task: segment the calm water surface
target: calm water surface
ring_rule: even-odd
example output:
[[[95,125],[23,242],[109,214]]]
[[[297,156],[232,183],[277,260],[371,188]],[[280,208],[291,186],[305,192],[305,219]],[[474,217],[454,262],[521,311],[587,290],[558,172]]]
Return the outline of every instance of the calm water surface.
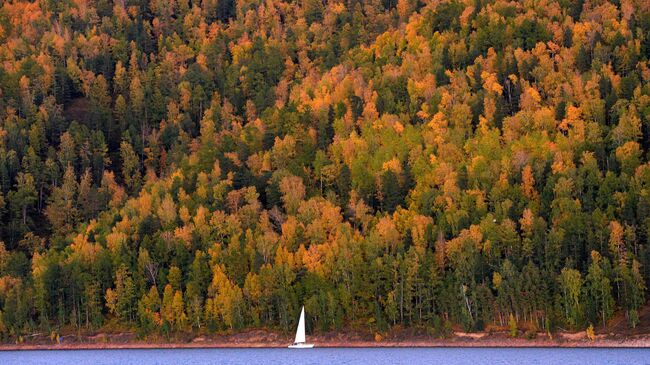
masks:
[[[521,365],[526,364],[560,364],[564,365],[581,364],[650,364],[650,349],[537,349],[533,348],[499,349],[475,348],[471,349],[449,348],[439,348],[423,349],[407,348],[391,349],[373,348],[319,349],[309,350],[269,349],[179,349],[157,350],[120,350],[24,351],[0,352],[0,365],[46,365],[62,364],[83,365],[87,364],[106,365],[203,365],[216,364],[223,365],[310,364],[314,365],[335,364],[365,365],[376,364],[403,364],[407,365],[462,364],[488,364],[492,365],[505,364]]]

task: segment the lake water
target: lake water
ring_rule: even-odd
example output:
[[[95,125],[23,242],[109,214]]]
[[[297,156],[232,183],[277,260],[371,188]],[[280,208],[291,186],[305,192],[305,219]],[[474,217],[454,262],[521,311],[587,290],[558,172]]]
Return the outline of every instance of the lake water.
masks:
[[[0,352],[0,365],[53,365],[60,364],[83,365],[87,364],[100,365],[231,365],[310,364],[314,365],[329,364],[367,365],[374,364],[436,365],[441,364],[449,365],[464,364],[478,365],[483,364],[495,365],[500,364],[559,364],[563,365],[582,364],[619,364],[623,365],[650,364],[650,349],[559,349],[525,348],[502,349],[486,348],[355,348],[319,349],[309,350],[269,349],[208,349],[124,350],[88,350],[18,351]]]

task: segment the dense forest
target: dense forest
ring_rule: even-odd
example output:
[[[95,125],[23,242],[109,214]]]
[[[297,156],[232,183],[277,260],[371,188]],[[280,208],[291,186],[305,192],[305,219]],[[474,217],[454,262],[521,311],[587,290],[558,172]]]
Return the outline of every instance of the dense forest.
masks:
[[[0,10],[0,340],[13,341],[35,332],[89,332],[112,328],[133,331],[144,337],[263,328],[290,332],[304,303],[310,332],[359,328],[373,332],[420,327],[442,337],[456,326],[472,332],[498,327],[556,331],[606,327],[613,315],[624,315],[630,328],[637,326],[650,280],[650,4],[645,0],[287,0],[4,0]]]

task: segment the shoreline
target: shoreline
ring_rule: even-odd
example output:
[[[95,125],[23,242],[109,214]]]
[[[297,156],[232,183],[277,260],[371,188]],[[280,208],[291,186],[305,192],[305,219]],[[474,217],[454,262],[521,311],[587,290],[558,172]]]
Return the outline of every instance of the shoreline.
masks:
[[[643,335],[620,338],[606,338],[602,335],[592,341],[585,338],[573,338],[560,335],[556,338],[539,338],[533,339],[513,338],[483,334],[469,334],[475,337],[457,336],[444,339],[420,339],[386,340],[381,341],[363,340],[328,339],[315,337],[308,342],[314,343],[316,348],[646,348],[650,348],[650,335]],[[292,340],[284,341],[277,340],[267,341],[260,340],[250,341],[241,341],[222,339],[207,339],[203,340],[199,338],[188,342],[139,341],[119,342],[74,342],[57,344],[47,343],[0,344],[0,351],[59,350],[109,350],[132,349],[225,349],[286,348]]]

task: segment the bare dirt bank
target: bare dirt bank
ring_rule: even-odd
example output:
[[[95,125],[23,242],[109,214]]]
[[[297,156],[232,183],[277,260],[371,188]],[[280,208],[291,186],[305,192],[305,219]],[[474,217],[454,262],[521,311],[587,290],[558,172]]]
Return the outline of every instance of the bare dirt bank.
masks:
[[[317,347],[492,347],[496,348],[517,347],[588,348],[600,347],[607,348],[650,348],[650,334],[629,336],[599,335],[593,340],[588,340],[584,332],[572,333],[557,333],[552,338],[540,333],[535,339],[511,338],[504,333],[468,333],[456,332],[453,336],[442,339],[416,334],[411,337],[380,339],[374,339],[369,335],[331,333],[309,337],[309,341],[315,343]],[[293,340],[288,336],[265,330],[255,330],[238,333],[206,336],[166,342],[160,339],[138,340],[132,333],[108,334],[74,338],[65,336],[61,344],[53,343],[47,339],[37,339],[20,344],[0,344],[0,350],[70,350],[93,349],[166,349],[189,348],[284,348]]]

